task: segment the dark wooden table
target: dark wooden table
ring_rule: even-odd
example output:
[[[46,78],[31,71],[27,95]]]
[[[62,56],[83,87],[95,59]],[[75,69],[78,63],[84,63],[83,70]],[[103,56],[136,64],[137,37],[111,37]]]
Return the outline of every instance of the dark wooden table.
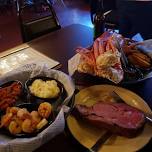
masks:
[[[35,40],[28,43],[31,47],[58,61],[62,64],[62,66],[61,70],[67,73],[68,72],[67,67],[68,59],[70,59],[75,53],[75,48],[79,46],[86,47],[92,44],[93,40],[93,32],[91,28],[82,25],[76,24],[75,25],[71,25],[55,32],[49,34],[40,38]],[[49,151],[58,152],[80,152],[85,151],[85,148],[80,145],[71,135],[66,126],[65,131],[66,132],[64,132],[60,134],[50,141],[35,151],[36,152],[51,152]],[[132,85],[126,85],[122,86],[136,93],[144,99],[149,105],[152,109],[152,91],[151,93],[152,87],[152,77],[151,79],[147,79],[146,81]],[[152,147],[152,141],[151,141],[139,152],[146,152],[151,151]]]

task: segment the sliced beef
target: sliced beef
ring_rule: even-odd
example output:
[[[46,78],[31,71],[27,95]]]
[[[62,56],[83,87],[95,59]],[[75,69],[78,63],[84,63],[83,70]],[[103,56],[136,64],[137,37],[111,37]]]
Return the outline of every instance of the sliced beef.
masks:
[[[144,126],[145,122],[145,117],[143,113],[139,110],[124,103],[106,103],[100,102],[98,103],[97,103],[91,107],[88,107],[84,105],[80,105],[78,104],[74,107],[73,114],[76,118],[85,120],[86,121],[94,126],[98,127],[99,128],[103,128],[108,130],[116,134],[127,137],[134,137],[138,135],[142,130]]]

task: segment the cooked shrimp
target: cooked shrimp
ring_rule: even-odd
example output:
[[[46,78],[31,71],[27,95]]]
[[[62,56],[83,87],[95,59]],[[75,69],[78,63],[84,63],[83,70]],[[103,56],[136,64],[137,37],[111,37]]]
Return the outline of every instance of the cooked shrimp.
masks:
[[[18,119],[17,115],[13,115],[11,120],[14,121],[16,121],[17,117]]]
[[[32,120],[28,119],[25,119],[22,124],[22,130],[26,133],[32,133],[34,130],[35,129],[32,125]]]
[[[32,122],[36,124],[36,125],[41,121],[41,117],[37,111],[32,111],[31,114],[32,118]]]
[[[52,111],[52,107],[50,103],[46,102],[44,102],[40,104],[38,110],[39,115],[42,117],[47,119],[50,115]]]
[[[11,107],[7,107],[6,112],[6,113],[10,113],[10,111]]]
[[[21,133],[22,129],[20,125],[15,121],[11,121],[8,128],[11,134],[15,134],[13,135]]]
[[[13,115],[12,113],[9,113],[5,114],[3,117],[2,115],[1,122],[1,127],[4,127],[2,126],[7,127],[8,127],[12,119]]]
[[[18,125],[22,126],[23,120],[19,118],[16,116],[17,117],[14,116],[12,120],[16,121],[18,124]]]
[[[9,107],[6,109],[6,113],[11,113],[16,115],[17,113],[20,109],[19,107]]]
[[[17,116],[18,117],[23,120],[28,119],[32,118],[31,117],[30,113],[28,112],[26,108],[23,108],[19,110],[18,109]]]

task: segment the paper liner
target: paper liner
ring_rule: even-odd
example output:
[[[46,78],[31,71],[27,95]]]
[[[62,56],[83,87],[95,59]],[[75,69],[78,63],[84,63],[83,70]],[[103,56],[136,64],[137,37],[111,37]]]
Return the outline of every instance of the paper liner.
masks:
[[[150,40],[146,40],[140,43],[136,46],[138,48],[146,53],[152,58],[152,39],[148,39]]]

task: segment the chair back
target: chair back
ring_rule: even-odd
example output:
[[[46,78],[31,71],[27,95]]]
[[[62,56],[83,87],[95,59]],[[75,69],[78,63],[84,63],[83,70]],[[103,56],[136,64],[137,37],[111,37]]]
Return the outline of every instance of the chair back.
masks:
[[[17,4],[18,6],[18,14],[19,22],[21,30],[21,34],[22,36],[23,42],[27,42],[32,40],[38,37],[53,31],[60,29],[61,27],[59,23],[58,19],[54,10],[51,4],[46,1],[42,2],[44,3],[34,3],[34,2],[29,4],[27,3],[21,6],[22,3],[21,2]],[[32,15],[28,15],[31,13],[29,13],[31,10],[32,14]],[[46,12],[44,9],[47,9],[47,14]],[[28,10],[28,12],[26,15],[26,11]],[[41,10],[38,9],[41,7]],[[34,17],[33,13],[34,14],[36,15]],[[43,7],[45,8],[42,8]]]

